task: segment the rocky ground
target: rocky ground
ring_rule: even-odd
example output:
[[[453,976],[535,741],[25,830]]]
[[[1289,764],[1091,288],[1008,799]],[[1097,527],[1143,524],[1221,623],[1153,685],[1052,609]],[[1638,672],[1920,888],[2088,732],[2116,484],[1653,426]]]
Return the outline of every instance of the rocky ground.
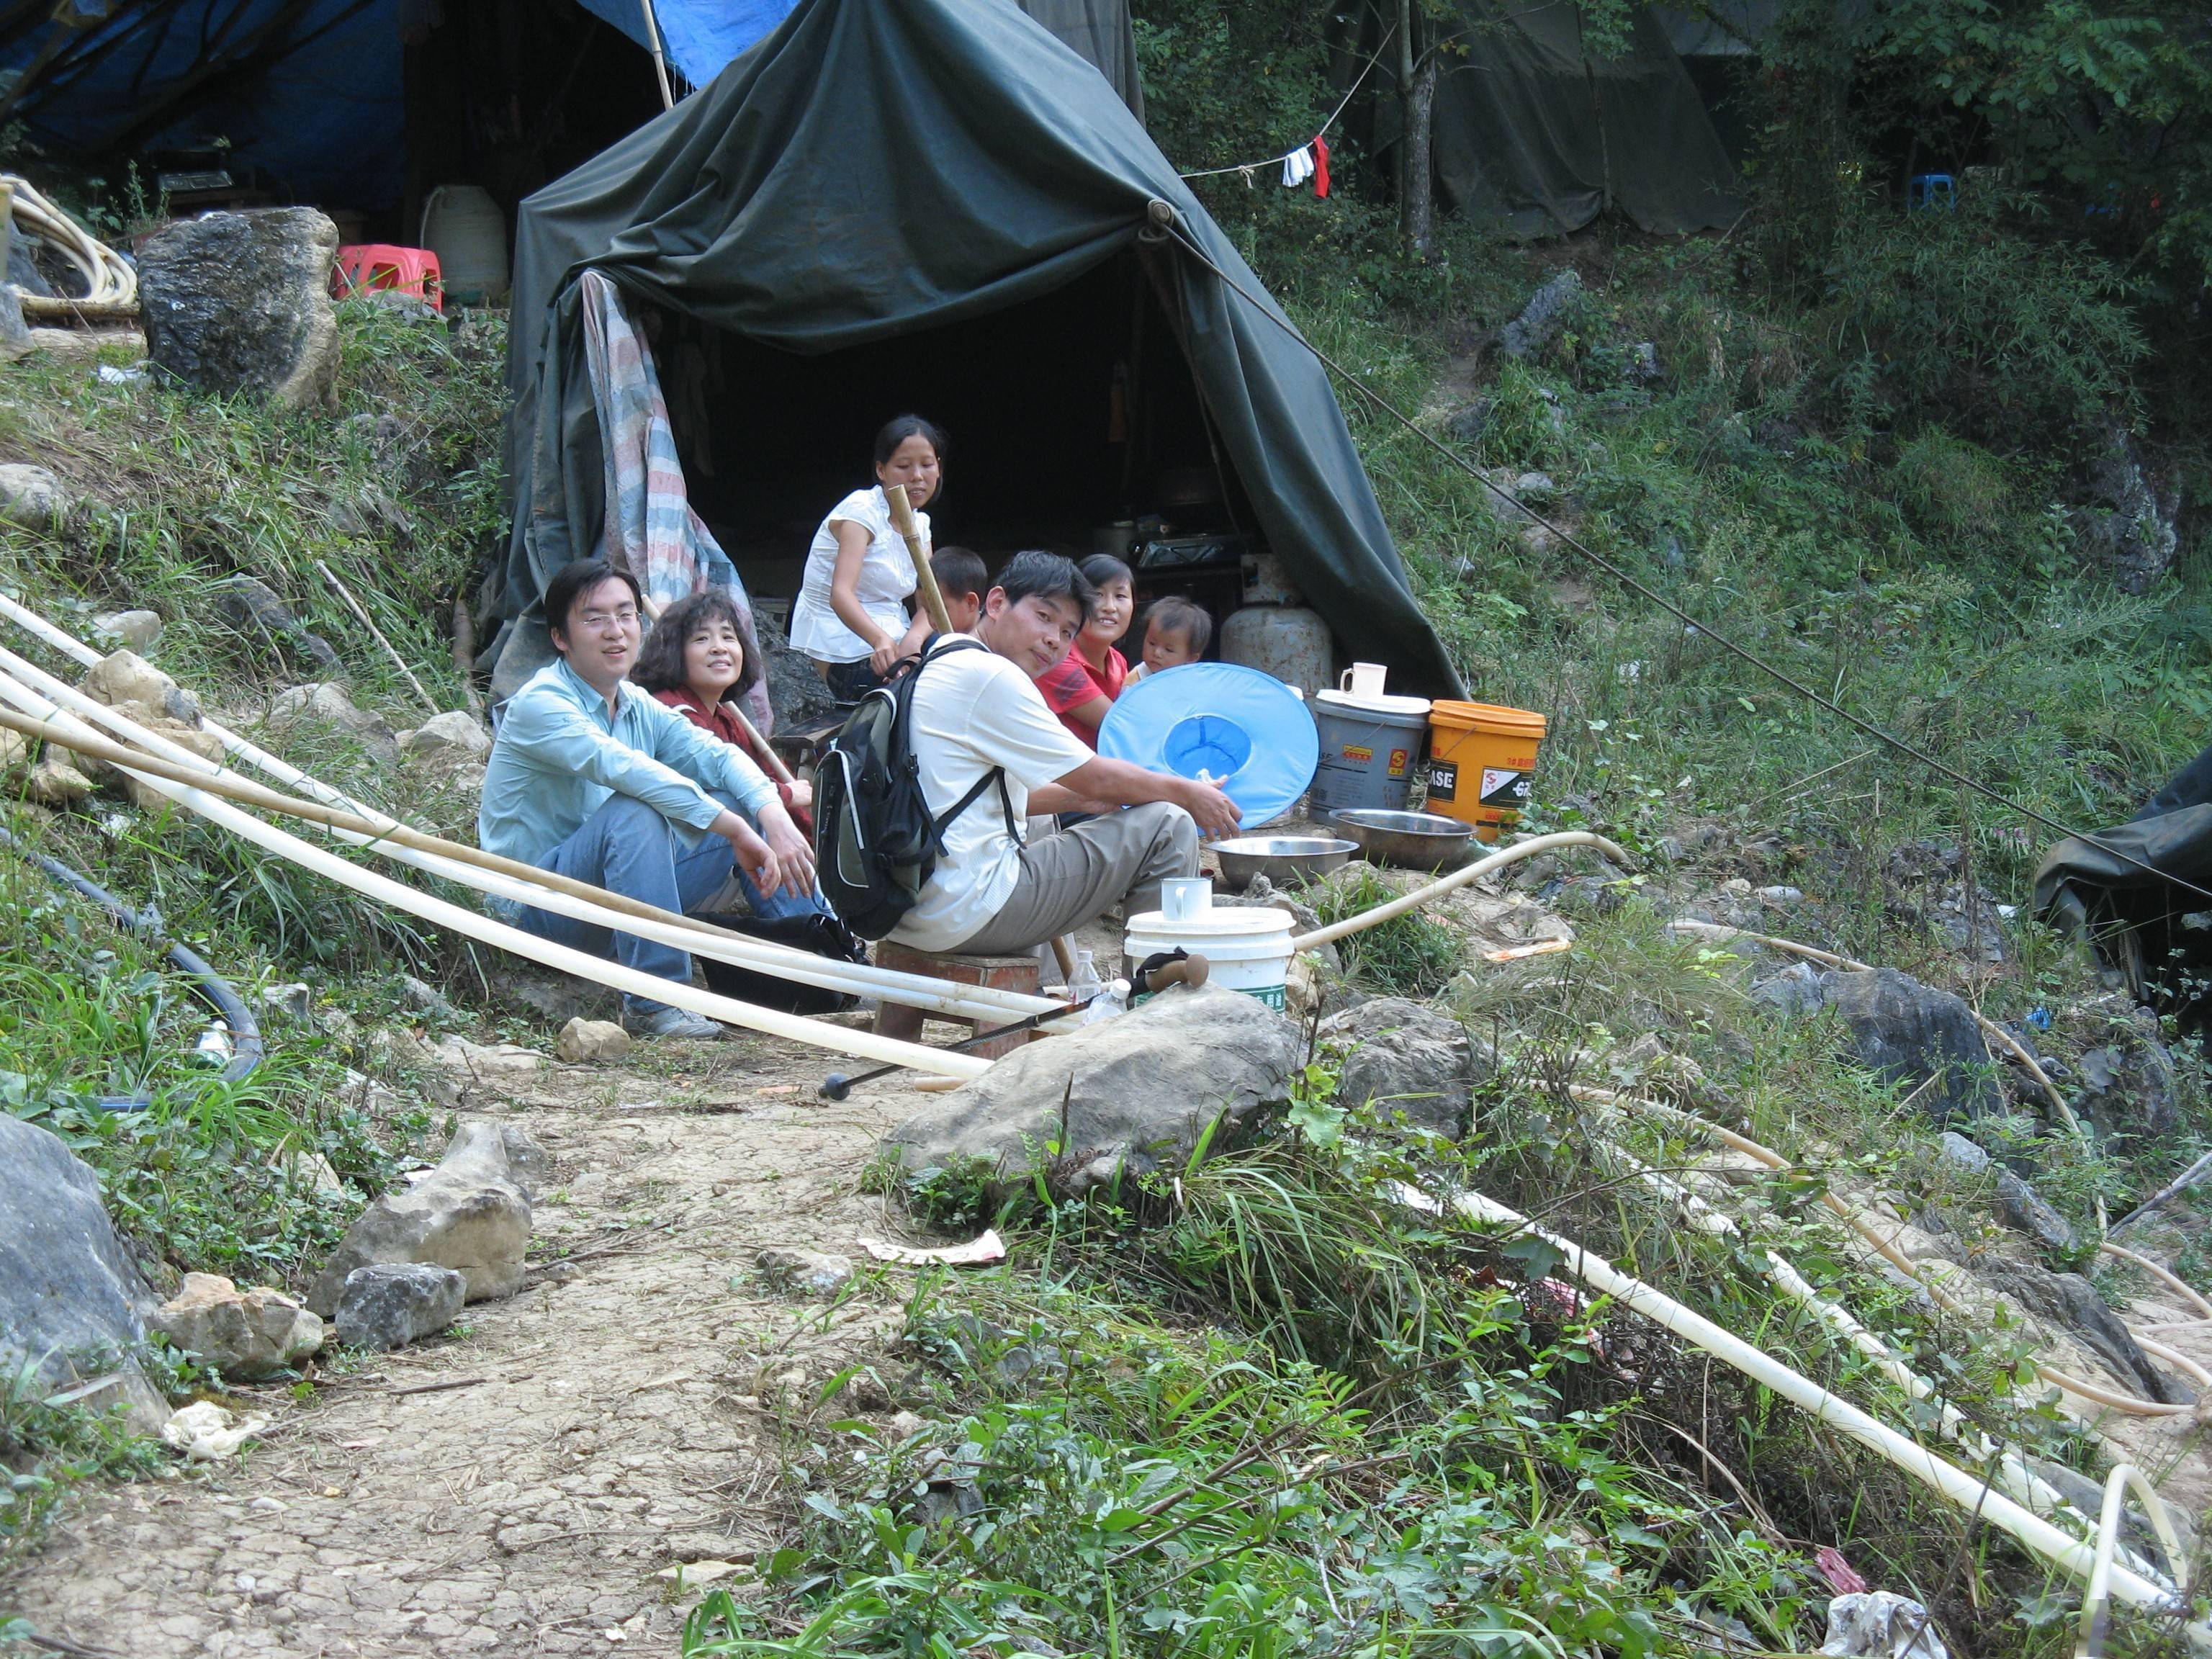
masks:
[[[805,1395],[877,1347],[896,1326],[906,1269],[874,1269],[854,1241],[862,1232],[896,1237],[900,1218],[858,1188],[878,1133],[928,1098],[896,1086],[864,1089],[840,1105],[816,1097],[825,1060],[793,1045],[750,1039],[636,1053],[621,1067],[547,1066],[470,1092],[467,1111],[522,1127],[553,1155],[554,1183],[537,1196],[529,1278],[513,1299],[475,1304],[447,1337],[322,1376],[307,1400],[280,1389],[240,1391],[238,1402],[275,1420],[240,1460],[196,1468],[176,1480],[102,1489],[67,1516],[0,1596],[46,1635],[92,1651],[137,1656],[670,1652],[690,1595],[661,1573],[684,1562],[750,1560],[778,1526],[776,1400]],[[858,1286],[834,1302],[783,1293],[759,1279],[756,1255],[778,1245],[848,1255],[861,1264]],[[888,1401],[860,1383],[853,1411]]]

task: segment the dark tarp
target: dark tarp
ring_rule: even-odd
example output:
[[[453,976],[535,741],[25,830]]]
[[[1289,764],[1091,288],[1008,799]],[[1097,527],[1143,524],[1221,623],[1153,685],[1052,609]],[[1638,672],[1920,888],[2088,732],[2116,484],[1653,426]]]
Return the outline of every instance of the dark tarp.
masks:
[[[381,210],[398,206],[407,168],[401,40],[421,40],[441,18],[434,0],[64,0],[48,20],[0,35],[0,70],[33,71],[33,80],[11,112],[39,143],[58,151],[100,154],[113,147],[193,149],[220,142],[230,158],[261,169],[284,198],[336,208]],[[794,0],[652,0],[666,58],[679,75],[702,86],[785,19]],[[1127,0],[1021,0],[1025,10],[1105,75],[1134,110],[1142,107]],[[642,0],[577,0],[644,50],[647,42]],[[566,7],[571,0],[538,0],[546,8]]]
[[[1407,691],[1456,695],[1456,676],[1413,595],[1324,372],[1103,76],[1006,0],[805,0],[781,27],[699,94],[524,204],[518,225],[509,358],[514,536],[489,599],[507,626],[495,642],[495,690],[513,686],[544,648],[538,595],[554,569],[592,549],[602,518],[599,437],[583,362],[577,276],[587,266],[605,271],[629,298],[781,351],[813,356],[968,322],[1038,299],[1133,251],[1152,260],[1206,410],[1268,544],[1354,654],[1392,664]],[[1267,308],[1265,316],[1176,243],[1138,246],[1153,200],[1171,204],[1193,241]],[[774,397],[757,388],[759,421],[775,421]],[[973,378],[988,382],[1001,366],[978,357]]]
[[[1433,106],[1432,157],[1437,183],[1448,207],[1523,237],[1572,233],[1613,208],[1649,233],[1680,234],[1728,227],[1745,209],[1737,175],[1699,94],[1659,22],[1647,8],[1634,9],[1626,53],[1610,58],[1586,38],[1581,9],[1570,0],[1525,4],[1500,0],[1473,0],[1453,9]],[[1358,19],[1358,52],[1344,55],[1339,72],[1348,80],[1382,44],[1389,23],[1371,7]],[[1395,92],[1375,101],[1370,140],[1378,149],[1397,142]],[[1394,89],[1393,52],[1383,49],[1379,79]]]
[[[2212,749],[2208,749],[2169,781],[2130,820],[2091,839],[2076,837],[2061,842],[2048,853],[2034,880],[2035,913],[2058,928],[2092,942],[2103,961],[2125,973],[2135,996],[2156,1000],[2192,1027],[2204,1023],[2207,981],[2212,981],[2212,899],[2204,890],[2212,890]]]

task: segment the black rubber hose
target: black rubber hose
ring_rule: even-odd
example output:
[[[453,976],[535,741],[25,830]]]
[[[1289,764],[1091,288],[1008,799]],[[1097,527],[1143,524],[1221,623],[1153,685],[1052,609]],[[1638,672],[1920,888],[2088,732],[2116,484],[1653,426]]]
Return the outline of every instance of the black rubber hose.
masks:
[[[181,943],[167,942],[166,959],[191,979],[196,991],[224,1020],[232,1042],[233,1054],[217,1079],[227,1084],[242,1081],[258,1066],[266,1051],[257,1018],[234,988],[205,960]],[[0,844],[24,852],[48,878],[96,902],[135,934],[162,943],[158,922],[131,908],[77,870],[48,855],[27,853],[18,837],[0,826]],[[143,1095],[100,1097],[98,1103],[109,1111],[143,1111],[151,1105],[150,1097]]]

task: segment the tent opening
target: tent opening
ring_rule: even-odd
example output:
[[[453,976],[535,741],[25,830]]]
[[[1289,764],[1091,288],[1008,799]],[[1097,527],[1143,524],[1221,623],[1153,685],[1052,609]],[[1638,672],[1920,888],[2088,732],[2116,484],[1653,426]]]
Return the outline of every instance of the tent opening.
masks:
[[[1209,428],[1188,360],[1139,250],[1129,250],[1040,297],[979,316],[823,355],[799,355],[688,321],[672,325],[657,352],[692,501],[760,599],[795,595],[811,538],[827,511],[848,492],[873,482],[871,445],[880,424],[898,413],[921,413],[942,426],[950,438],[944,490],[930,509],[937,544],[970,546],[995,570],[1014,551],[1037,547],[1079,557],[1097,549],[1134,544],[1139,599],[1186,593],[1224,619],[1244,597],[1243,555],[1262,552],[1249,496]]]

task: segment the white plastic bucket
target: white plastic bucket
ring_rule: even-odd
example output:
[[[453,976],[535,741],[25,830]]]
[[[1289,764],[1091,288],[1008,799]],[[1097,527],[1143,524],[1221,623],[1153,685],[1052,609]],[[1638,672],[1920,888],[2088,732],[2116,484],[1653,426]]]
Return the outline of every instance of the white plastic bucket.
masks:
[[[1131,974],[1152,954],[1179,949],[1206,957],[1210,969],[1209,983],[1243,992],[1279,1011],[1284,1008],[1287,970],[1292,954],[1291,943],[1293,918],[1286,912],[1269,907],[1206,908],[1187,920],[1172,920],[1161,911],[1141,913],[1131,918],[1124,942],[1125,975]]]
[[[447,184],[435,188],[426,201],[422,218],[420,245],[438,254],[443,289],[451,299],[463,304],[482,304],[504,295],[509,287],[508,261],[504,215],[485,189],[471,184]]]

